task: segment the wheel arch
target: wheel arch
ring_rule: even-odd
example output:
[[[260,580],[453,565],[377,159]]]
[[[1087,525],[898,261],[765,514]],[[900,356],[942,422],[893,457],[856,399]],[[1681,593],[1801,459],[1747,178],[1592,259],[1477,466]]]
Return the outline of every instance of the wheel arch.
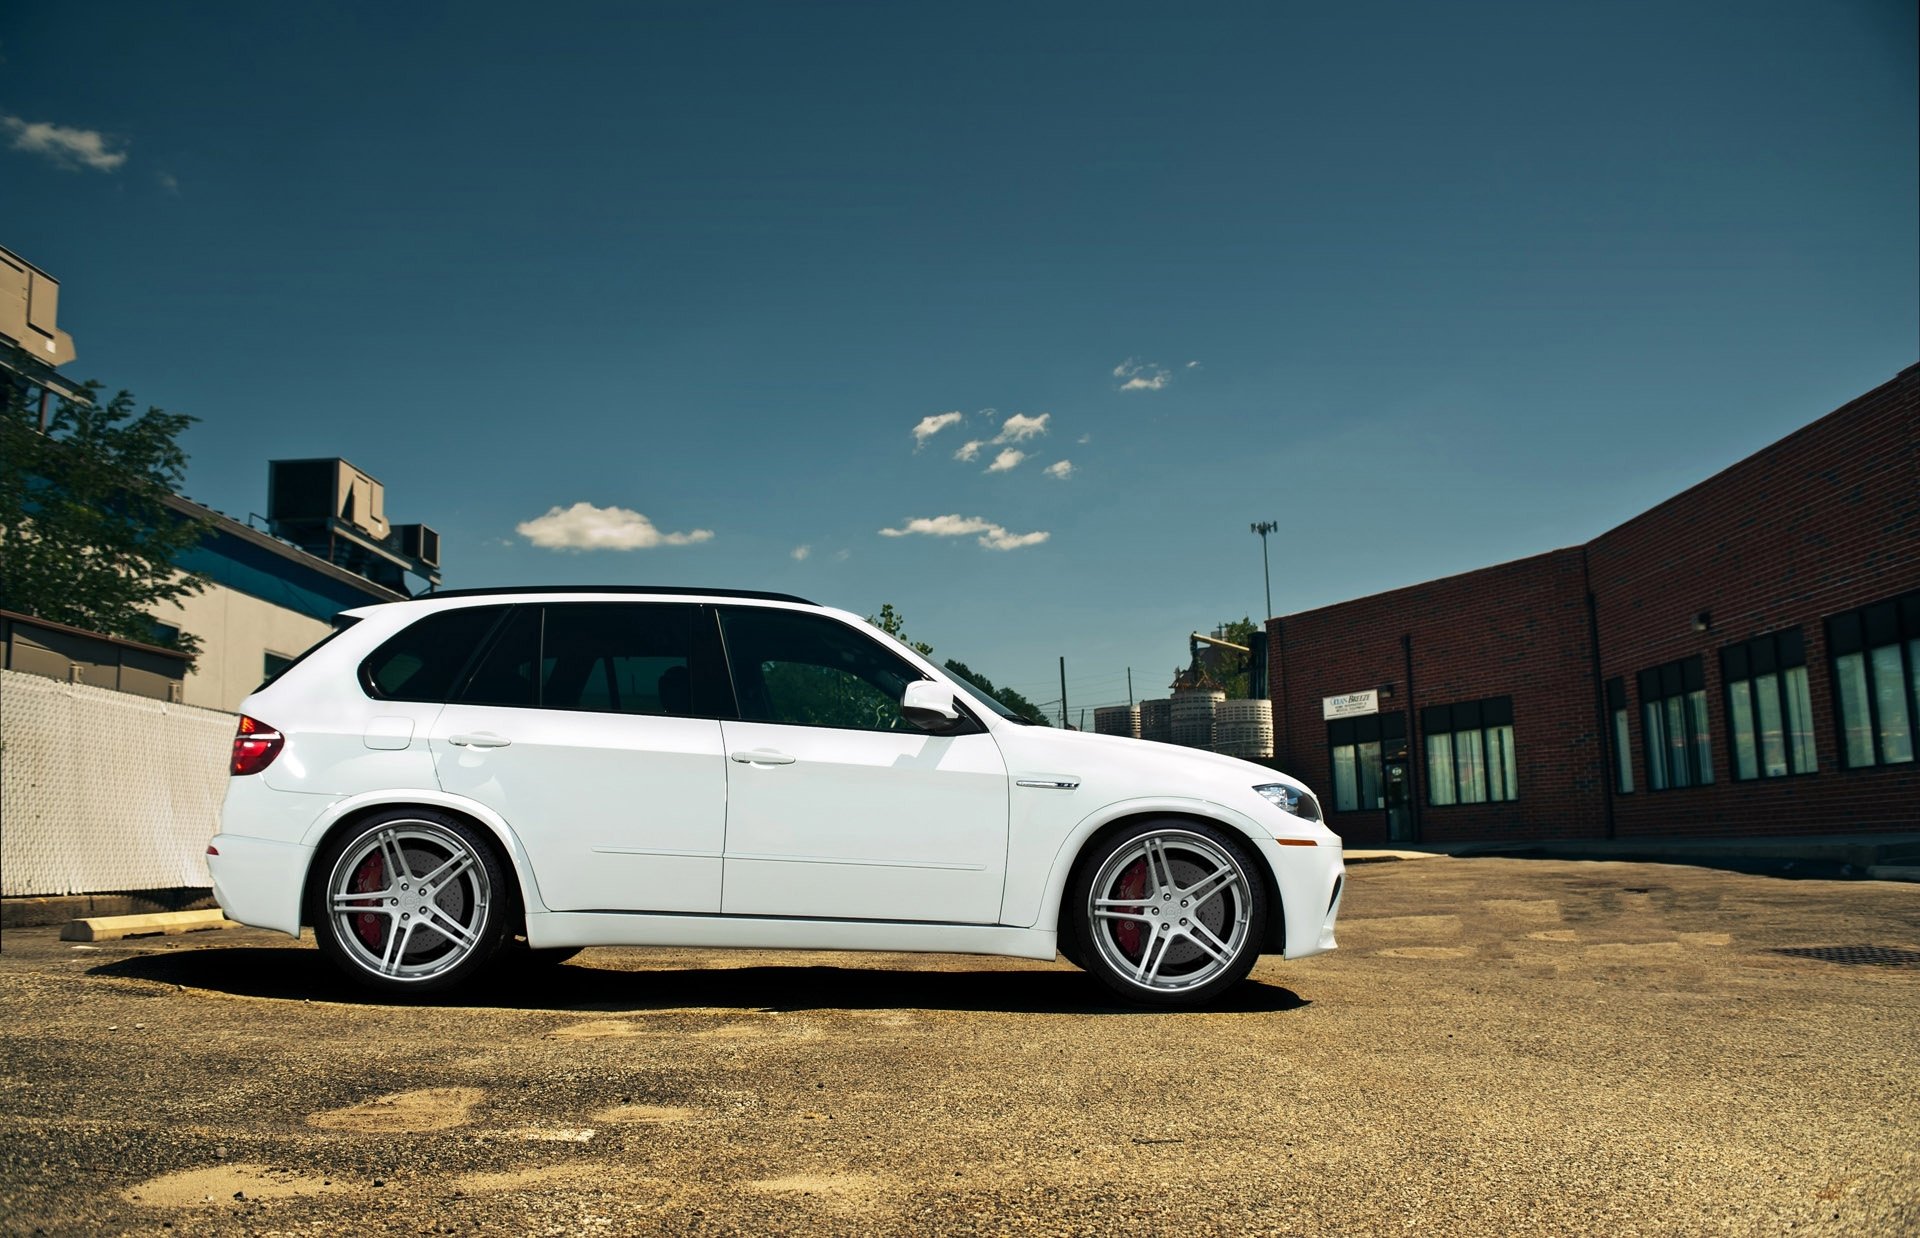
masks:
[[[1066,920],[1065,891],[1102,843],[1128,827],[1146,821],[1185,821],[1203,823],[1226,831],[1241,840],[1262,883],[1270,912],[1261,943],[1261,953],[1280,953],[1284,949],[1286,910],[1275,872],[1263,854],[1250,824],[1235,819],[1233,814],[1210,812],[1190,804],[1174,805],[1134,805],[1094,816],[1066,842],[1050,876],[1038,923],[1051,924],[1063,940],[1072,930]]]
[[[398,809],[428,809],[462,818],[491,842],[514,884],[515,915],[523,932],[525,915],[545,910],[529,860],[508,823],[480,804],[441,792],[411,790],[404,793],[380,793],[341,800],[317,820],[302,841],[308,848],[308,866],[300,885],[300,924],[311,925],[315,922],[314,879],[317,866],[330,845],[344,833],[376,813]]]

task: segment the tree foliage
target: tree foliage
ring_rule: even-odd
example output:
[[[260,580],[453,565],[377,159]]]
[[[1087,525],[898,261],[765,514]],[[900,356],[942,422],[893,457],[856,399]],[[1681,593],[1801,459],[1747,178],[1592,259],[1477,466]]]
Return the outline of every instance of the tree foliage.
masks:
[[[930,657],[934,648],[929,644],[911,639],[905,634],[903,617],[893,607],[890,603],[884,603],[878,616],[867,616],[867,622],[905,644],[923,657]]]
[[[1246,699],[1250,689],[1250,655],[1238,651],[1200,643],[1197,657],[1193,666],[1176,677],[1176,688],[1183,682],[1190,686],[1219,688],[1225,691],[1228,699]],[[1224,622],[1215,629],[1215,636],[1230,643],[1250,648],[1257,626],[1248,616],[1241,620]]]
[[[1020,717],[1041,725],[1053,725],[1041,709],[1022,694],[1011,688],[996,687],[990,680],[969,668],[963,663],[949,658],[943,664],[948,671],[964,678],[976,685]]]
[[[176,571],[175,557],[200,541],[205,523],[183,517],[164,503],[184,479],[187,456],[176,440],[195,418],[154,408],[136,416],[134,398],[124,390],[101,404],[98,384],[88,383],[84,399],[60,399],[43,433],[24,392],[9,385],[0,428],[0,607],[126,639],[162,644],[194,656],[200,644],[190,633],[162,634],[147,613],[157,605],[199,592],[205,581]]]
[[[943,663],[947,670],[970,681],[1019,716],[1042,725],[1051,725],[1043,711],[1023,695],[1010,688],[996,688],[991,681],[956,660],[948,659]],[[922,656],[931,659],[934,647],[927,643],[913,640],[905,634],[903,617],[889,602],[882,606],[878,616],[868,616],[868,622],[913,649]]]

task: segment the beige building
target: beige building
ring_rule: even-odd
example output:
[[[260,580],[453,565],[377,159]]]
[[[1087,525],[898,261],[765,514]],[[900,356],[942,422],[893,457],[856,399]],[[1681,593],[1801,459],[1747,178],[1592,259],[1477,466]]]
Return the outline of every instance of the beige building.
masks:
[[[208,530],[198,546],[179,557],[176,566],[209,582],[203,590],[150,612],[162,632],[187,632],[201,640],[197,665],[182,676],[183,658],[169,650],[0,610],[0,668],[231,712],[266,677],[327,635],[338,612],[374,603],[404,600],[419,584],[430,588],[438,584],[439,535],[426,525],[389,525],[384,515],[384,487],[343,459],[323,458],[270,462],[267,506],[269,533],[175,495],[168,503],[181,518],[204,521]],[[76,356],[71,337],[55,325],[60,285],[50,274],[0,247],[0,395],[11,386],[38,412],[43,433],[52,399],[77,396],[80,389],[55,371]]]
[[[201,654],[183,684],[184,703],[231,711],[268,676],[331,632],[333,619],[340,611],[377,603],[405,600],[406,593],[377,583],[261,531],[183,498],[172,503],[182,514],[208,520],[211,529],[198,547],[181,557],[180,566],[208,580],[207,588],[152,611],[156,623],[200,637]]]

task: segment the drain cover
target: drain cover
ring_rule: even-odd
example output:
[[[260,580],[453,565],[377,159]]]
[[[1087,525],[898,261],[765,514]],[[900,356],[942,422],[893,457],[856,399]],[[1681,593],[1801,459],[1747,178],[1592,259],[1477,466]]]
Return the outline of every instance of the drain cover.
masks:
[[[1878,946],[1823,946],[1773,949],[1773,953],[1836,963],[1870,965],[1920,969],[1920,951]]]

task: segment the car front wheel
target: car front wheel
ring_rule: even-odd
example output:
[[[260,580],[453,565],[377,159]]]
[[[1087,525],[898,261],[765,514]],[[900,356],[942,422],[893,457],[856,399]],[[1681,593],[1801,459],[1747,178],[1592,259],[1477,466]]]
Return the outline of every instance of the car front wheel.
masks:
[[[1204,1002],[1244,978],[1258,958],[1268,913],[1266,893],[1245,845],[1217,827],[1194,821],[1140,822],[1105,841],[1083,864],[1069,890],[1076,950],[1084,967],[1110,989],[1128,1000],[1155,1005],[1189,1005]]]
[[[323,882],[315,918],[316,939],[323,953],[354,980],[389,992],[428,992],[455,986],[483,967],[501,944],[512,900],[509,884],[492,847],[471,826],[449,815],[422,809],[388,811],[359,823],[328,848],[317,868]]]

